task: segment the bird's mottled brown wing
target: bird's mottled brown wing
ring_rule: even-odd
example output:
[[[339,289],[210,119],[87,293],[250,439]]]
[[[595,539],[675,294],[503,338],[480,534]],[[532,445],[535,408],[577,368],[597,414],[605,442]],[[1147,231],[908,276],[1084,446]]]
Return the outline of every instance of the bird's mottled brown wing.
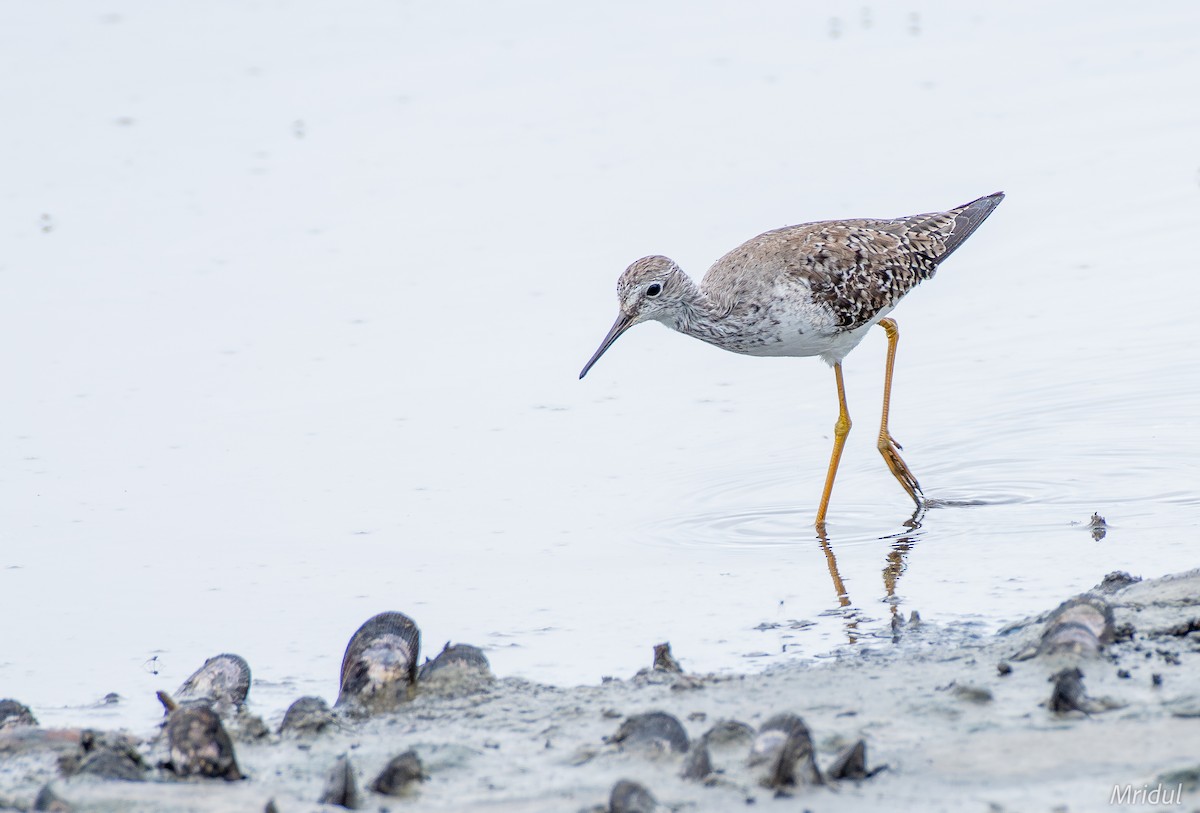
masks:
[[[853,329],[866,324],[879,313],[896,305],[903,296],[920,282],[933,276],[941,255],[946,254],[945,235],[952,227],[952,220],[947,214],[933,214],[893,221],[857,220],[818,224],[807,230],[800,243],[795,271],[808,283],[814,302],[829,308],[840,328]]]
[[[723,257],[708,273],[714,279],[754,278],[754,267],[768,278],[802,280],[810,290],[813,303],[829,309],[838,327],[849,331],[868,323],[881,312],[892,307],[918,283],[933,276],[939,263],[961,244],[1004,197],[998,193],[945,212],[916,215],[892,220],[866,219],[820,222],[788,227],[759,235]]]

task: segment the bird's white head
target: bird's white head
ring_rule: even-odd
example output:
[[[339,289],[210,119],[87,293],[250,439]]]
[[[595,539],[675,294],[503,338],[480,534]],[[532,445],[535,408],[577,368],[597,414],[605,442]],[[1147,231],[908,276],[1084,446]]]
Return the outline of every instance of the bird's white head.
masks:
[[[655,255],[641,258],[630,265],[619,278],[617,287],[620,313],[598,349],[579,374],[581,379],[621,334],[634,325],[647,320],[657,320],[672,326],[687,293],[690,280],[675,262],[666,257]]]

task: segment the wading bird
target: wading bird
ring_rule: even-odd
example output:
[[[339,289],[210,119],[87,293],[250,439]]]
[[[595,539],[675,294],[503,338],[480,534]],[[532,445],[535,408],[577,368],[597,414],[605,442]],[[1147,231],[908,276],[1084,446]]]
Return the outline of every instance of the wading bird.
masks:
[[[923,491],[901,456],[887,425],[898,332],[896,321],[886,317],[905,294],[927,278],[983,223],[1005,196],[999,192],[949,210],[892,219],[858,219],[809,223],[768,231],[740,245],[715,262],[698,286],[674,261],[662,256],[643,257],[629,266],[618,279],[619,316],[580,374],[581,379],[624,331],[649,319],[732,352],[760,356],[819,356],[834,368],[839,405],[834,444],[815,524],[823,533],[827,510],[843,447],[851,426],[844,393],[842,361],[874,324],[887,332],[888,346],[878,447],[888,467],[920,509],[924,504]]]

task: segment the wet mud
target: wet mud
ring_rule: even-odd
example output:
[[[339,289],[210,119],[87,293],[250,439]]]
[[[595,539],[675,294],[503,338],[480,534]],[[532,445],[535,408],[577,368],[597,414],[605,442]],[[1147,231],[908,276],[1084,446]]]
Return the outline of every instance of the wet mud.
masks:
[[[229,653],[212,658],[172,694],[162,692],[165,715],[142,732],[44,729],[17,698],[0,702],[0,809],[128,811],[308,811],[313,809],[555,811],[732,810],[753,803],[765,809],[858,810],[900,809],[1085,810],[1105,808],[1115,788],[1168,785],[1187,811],[1200,801],[1200,570],[1150,581],[1112,573],[1084,594],[987,637],[931,618],[897,627],[892,645],[876,649],[845,647],[825,663],[800,663],[753,675],[690,675],[647,641],[647,668],[628,679],[566,689],[494,676],[481,649],[456,643],[420,667],[417,622],[397,612],[367,620],[348,645],[336,705],[314,696],[299,698],[278,721],[256,718],[248,663]]]

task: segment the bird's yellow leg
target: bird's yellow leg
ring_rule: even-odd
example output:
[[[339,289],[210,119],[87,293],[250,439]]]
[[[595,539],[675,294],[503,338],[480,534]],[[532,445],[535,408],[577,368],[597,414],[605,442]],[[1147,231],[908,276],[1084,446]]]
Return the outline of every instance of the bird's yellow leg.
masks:
[[[823,534],[825,526],[825,519],[832,490],[846,438],[852,425],[848,412],[845,396],[841,364],[833,364],[839,403],[839,414],[834,430],[835,438],[826,480],[818,510],[815,523],[817,530]]]
[[[881,423],[877,446],[891,472],[919,507],[923,505],[923,493],[915,477],[899,454],[900,447],[889,433],[888,423],[893,370],[898,341],[898,325],[893,319],[885,318],[877,323],[887,332],[888,344]]]

